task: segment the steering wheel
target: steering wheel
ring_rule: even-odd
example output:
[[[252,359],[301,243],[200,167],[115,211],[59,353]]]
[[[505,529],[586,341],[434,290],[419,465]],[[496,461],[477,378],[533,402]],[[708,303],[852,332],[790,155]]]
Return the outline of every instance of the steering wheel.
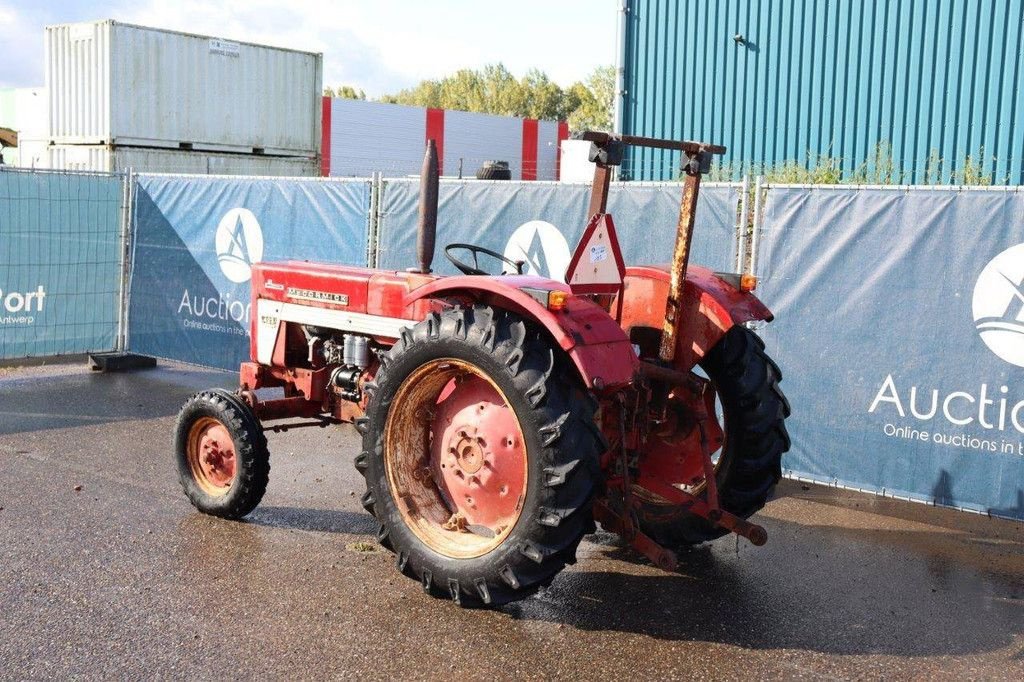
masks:
[[[491,274],[479,268],[478,258],[481,253],[512,267],[516,274],[522,274],[525,261],[513,261],[499,253],[480,246],[463,243],[453,243],[445,246],[445,255],[453,265],[466,275],[476,275],[487,276]],[[451,252],[454,250],[462,250],[470,252],[473,257],[473,265],[471,266],[460,260]],[[503,268],[502,274],[512,274],[505,273]]]

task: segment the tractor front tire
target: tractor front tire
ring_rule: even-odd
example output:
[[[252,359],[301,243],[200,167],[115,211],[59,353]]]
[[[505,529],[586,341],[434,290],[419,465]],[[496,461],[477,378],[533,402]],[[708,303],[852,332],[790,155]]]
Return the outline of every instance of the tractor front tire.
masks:
[[[214,389],[198,393],[189,398],[179,412],[174,439],[175,454],[180,483],[190,502],[201,512],[223,518],[236,519],[246,516],[259,504],[267,488],[270,466],[266,439],[258,419],[249,406],[235,394],[221,389]]]
[[[601,437],[594,423],[596,403],[582,386],[571,364],[545,335],[515,315],[482,305],[433,314],[404,333],[381,360],[381,367],[374,380],[366,419],[357,425],[363,433],[363,449],[355,464],[368,483],[362,505],[380,522],[379,541],[396,555],[398,569],[432,595],[449,597],[462,606],[498,605],[524,598],[550,582],[574,557],[582,536],[593,531],[592,495],[599,476]]]
[[[717,469],[716,480],[720,506],[726,511],[746,519],[765,505],[781,475],[781,456],[791,447],[784,421],[790,414],[790,405],[778,386],[783,377],[778,367],[766,354],[764,343],[755,333],[737,324],[710,350],[700,364],[717,391],[724,417],[725,443]],[[682,548],[721,537],[728,531],[679,507],[644,502],[638,512],[639,528],[659,544],[672,549]]]

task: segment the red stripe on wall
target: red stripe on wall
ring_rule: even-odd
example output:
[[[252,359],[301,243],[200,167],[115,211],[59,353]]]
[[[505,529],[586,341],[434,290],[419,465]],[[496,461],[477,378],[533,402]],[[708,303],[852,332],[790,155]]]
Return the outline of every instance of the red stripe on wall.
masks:
[[[560,163],[562,151],[562,142],[569,138],[569,128],[568,123],[564,121],[560,121],[558,124],[557,133],[556,161],[555,162],[555,179],[560,181]]]
[[[521,180],[536,180],[538,168],[538,120],[526,118],[522,122],[522,165]]]
[[[331,144],[332,118],[332,98],[325,96],[322,99],[322,128],[321,151],[321,175],[327,178],[330,174]]]
[[[437,151],[439,174],[443,175],[444,141],[445,113],[443,109],[432,108],[428,108],[426,115],[426,128],[425,141],[434,139]]]

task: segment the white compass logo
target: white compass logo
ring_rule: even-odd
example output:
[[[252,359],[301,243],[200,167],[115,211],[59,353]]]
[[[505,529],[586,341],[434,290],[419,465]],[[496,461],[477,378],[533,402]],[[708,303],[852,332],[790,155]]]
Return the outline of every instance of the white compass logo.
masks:
[[[973,302],[973,316],[980,336],[989,349],[1003,360],[1019,367],[1024,367],[1024,243],[1005,250],[993,259],[982,272],[974,289]]]
[[[567,241],[560,231],[551,223],[540,220],[532,220],[518,227],[508,241],[504,250],[504,257],[514,261],[525,261],[526,265],[524,274],[537,275],[564,282],[565,272],[571,256]]]
[[[251,277],[251,265],[260,262],[263,256],[264,242],[261,228],[256,217],[250,210],[243,208],[236,208],[227,212],[219,223],[215,238],[215,246],[219,265],[224,275],[232,282],[241,283],[249,281]]]

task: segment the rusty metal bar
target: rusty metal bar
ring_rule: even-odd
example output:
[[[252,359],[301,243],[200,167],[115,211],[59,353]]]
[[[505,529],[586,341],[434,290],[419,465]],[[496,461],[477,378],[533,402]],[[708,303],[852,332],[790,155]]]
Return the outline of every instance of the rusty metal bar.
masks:
[[[647,557],[660,568],[667,571],[675,571],[678,566],[678,557],[674,552],[658,544],[648,536],[637,529],[628,514],[624,516],[617,514],[603,501],[595,501],[593,508],[594,519],[607,531],[618,534],[624,539],[628,541],[635,550]]]
[[[664,482],[647,476],[641,476],[636,482],[637,486],[657,495],[670,504],[680,507],[684,510],[706,519],[713,524],[746,538],[754,545],[761,546],[767,542],[767,531],[759,525],[750,522],[720,508],[713,508],[704,500],[694,496]]]
[[[661,360],[669,362],[674,359],[676,342],[683,318],[679,312],[691,248],[695,214],[699,192],[701,174],[698,160],[689,158],[686,162],[686,175],[683,185],[683,190],[677,227],[677,232],[670,274],[670,287],[666,307],[659,353]]]
[[[299,422],[295,422],[283,424],[276,424],[263,427],[265,431],[269,430],[275,433],[280,433],[299,428],[309,428],[313,427],[320,428],[326,428],[333,425],[344,423],[338,419],[324,417],[324,418],[313,421]]]
[[[589,221],[594,215],[606,213],[607,203],[610,185],[611,169],[607,166],[599,164],[595,164],[594,178],[592,186],[591,198],[586,219]]]
[[[297,417],[302,418],[318,417],[324,409],[322,403],[310,401],[301,396],[267,400],[259,400],[250,392],[245,392],[242,396],[253,408],[258,418],[262,421],[271,421],[280,419]]]
[[[685,388],[698,396],[702,396],[707,386],[707,381],[693,374],[659,366],[642,360],[638,367],[638,373],[647,379]]]
[[[724,146],[694,141],[679,141],[628,135],[618,136],[603,132],[593,131],[585,131],[576,136],[577,139],[593,142],[599,145],[604,145],[611,141],[617,140],[628,145],[681,151],[691,154],[705,153],[714,154],[723,154],[727,150]]]
[[[430,273],[435,247],[439,189],[439,167],[435,140],[431,139],[427,143],[420,179],[419,220],[417,242],[417,256],[419,268],[416,272],[424,274]]]

